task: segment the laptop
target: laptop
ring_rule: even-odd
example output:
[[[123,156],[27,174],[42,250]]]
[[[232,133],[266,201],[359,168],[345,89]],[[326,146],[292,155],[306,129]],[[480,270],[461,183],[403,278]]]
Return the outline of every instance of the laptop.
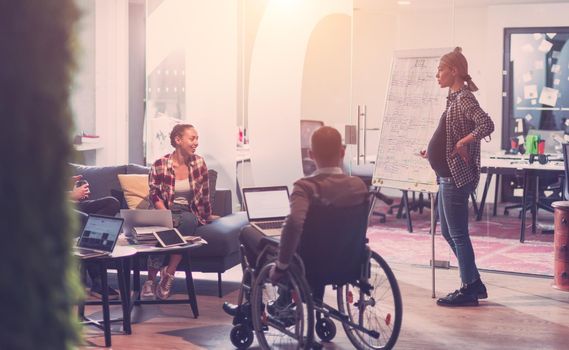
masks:
[[[135,228],[148,227],[152,231],[159,229],[173,228],[173,224],[172,215],[170,210],[148,209],[120,209],[120,215],[124,220],[124,231],[126,236],[131,237],[135,236]]]
[[[74,255],[85,258],[90,257],[102,256],[111,254],[117,242],[123,223],[123,218],[94,215],[89,215],[76,246],[74,249]]]
[[[267,236],[280,236],[283,224],[286,217],[290,212],[289,195],[288,186],[274,186],[268,187],[243,188],[243,197],[250,225],[256,228]]]

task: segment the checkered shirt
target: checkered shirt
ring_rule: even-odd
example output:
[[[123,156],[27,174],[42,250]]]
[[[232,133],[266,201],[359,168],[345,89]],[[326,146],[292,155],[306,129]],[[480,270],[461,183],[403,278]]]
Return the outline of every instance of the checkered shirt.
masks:
[[[446,112],[446,158],[454,181],[457,187],[461,187],[469,183],[473,183],[476,189],[480,176],[480,140],[490,135],[494,130],[494,124],[488,114],[482,110],[473,94],[465,86],[456,92],[451,92],[447,98]],[[470,157],[470,163],[467,165],[459,155],[451,156],[457,142],[469,134],[473,135],[475,141],[467,145]]]
[[[210,198],[208,171],[205,161],[201,156],[196,155],[192,155],[188,161],[190,190],[193,195],[188,199],[190,211],[195,215],[201,224],[205,224],[207,219],[212,213]],[[173,167],[173,154],[168,154],[154,162],[151,168],[149,175],[150,199],[153,204],[160,200],[162,200],[167,208],[171,208],[173,203],[175,187],[175,175]]]

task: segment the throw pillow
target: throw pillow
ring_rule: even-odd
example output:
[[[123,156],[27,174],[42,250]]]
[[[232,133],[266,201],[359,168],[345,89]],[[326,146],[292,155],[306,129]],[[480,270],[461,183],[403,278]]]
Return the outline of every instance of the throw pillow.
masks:
[[[129,209],[148,209],[151,207],[149,199],[149,194],[148,175],[144,174],[119,174],[118,177],[122,189]]]

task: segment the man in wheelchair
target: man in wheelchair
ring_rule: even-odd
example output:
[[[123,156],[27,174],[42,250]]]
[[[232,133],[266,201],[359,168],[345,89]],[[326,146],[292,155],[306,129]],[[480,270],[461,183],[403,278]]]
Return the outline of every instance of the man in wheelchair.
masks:
[[[340,134],[335,128],[324,126],[318,129],[312,134],[309,155],[316,163],[316,172],[295,182],[290,198],[290,213],[285,222],[280,240],[278,258],[274,267],[270,274],[270,279],[275,283],[279,281],[290,265],[294,254],[298,252],[302,258],[306,268],[307,280],[312,288],[313,298],[317,300],[322,300],[324,293],[324,287],[321,283],[322,277],[313,275],[324,270],[331,270],[326,274],[333,275],[339,275],[347,273],[342,269],[345,265],[334,267],[334,261],[322,261],[322,252],[326,251],[328,245],[338,245],[337,240],[343,240],[349,245],[354,240],[344,237],[326,237],[326,232],[315,232],[309,236],[302,233],[314,226],[322,226],[318,221],[329,220],[318,213],[323,211],[322,207],[331,205],[337,208],[355,208],[360,204],[367,203],[368,195],[368,189],[361,178],[345,175],[340,167],[345,153]],[[240,238],[250,262],[255,262],[261,248],[262,233],[254,228],[249,227],[242,231]],[[223,308],[230,313],[233,308],[227,306]],[[356,261],[360,257],[353,257]],[[349,246],[345,247],[349,251]]]
[[[342,280],[347,280],[346,276],[359,276],[365,243],[365,232],[367,225],[368,201],[369,194],[367,186],[360,178],[344,174],[340,166],[345,153],[340,134],[335,128],[325,126],[318,129],[312,134],[309,155],[315,162],[317,169],[313,174],[296,181],[290,198],[290,212],[283,226],[276,263],[269,275],[270,280],[275,283],[281,280],[291,265],[294,256],[297,252],[304,264],[306,280],[311,288],[314,301],[319,303],[323,300],[325,285]],[[249,226],[242,230],[240,238],[248,264],[255,264],[267,240],[263,233]],[[290,294],[279,292],[277,303],[284,305],[267,305],[268,311],[277,307],[282,307],[290,302]],[[224,311],[234,317],[239,311],[239,306],[225,303],[223,307]],[[359,234],[353,231],[355,221],[357,223]]]

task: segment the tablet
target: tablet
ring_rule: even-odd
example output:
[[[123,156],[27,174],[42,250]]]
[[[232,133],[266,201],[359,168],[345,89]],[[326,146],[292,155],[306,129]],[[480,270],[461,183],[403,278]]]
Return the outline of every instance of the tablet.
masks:
[[[173,228],[173,229],[158,231],[154,232],[154,236],[155,236],[162,247],[169,247],[183,245],[188,244],[177,229]]]

